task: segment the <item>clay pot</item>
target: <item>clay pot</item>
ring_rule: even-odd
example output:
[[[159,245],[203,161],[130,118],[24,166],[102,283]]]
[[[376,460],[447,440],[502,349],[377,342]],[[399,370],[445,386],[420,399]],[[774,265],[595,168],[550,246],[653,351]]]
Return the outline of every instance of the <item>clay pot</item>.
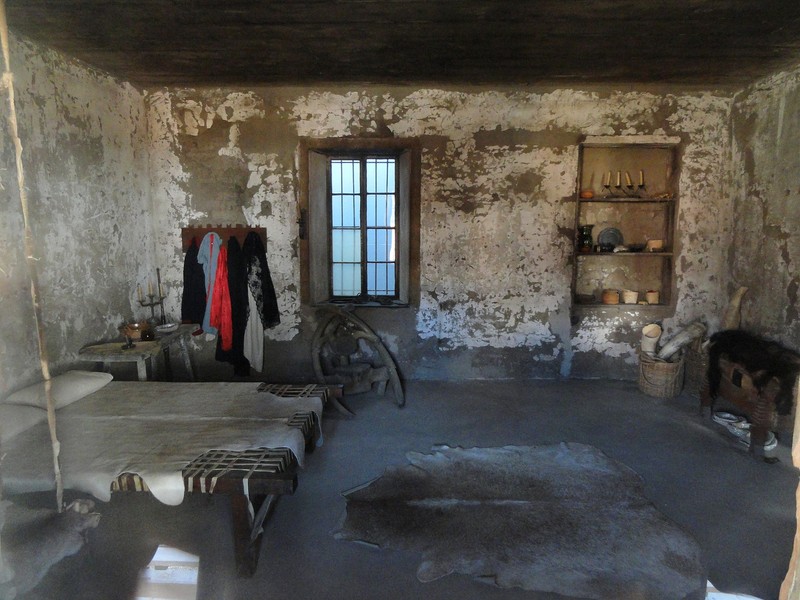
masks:
[[[614,305],[619,304],[620,299],[620,295],[618,290],[614,289],[604,289],[602,293],[602,303],[605,304]]]
[[[658,291],[654,290],[648,290],[645,294],[645,298],[648,304],[659,304],[660,300],[660,295]]]
[[[658,239],[648,240],[645,246],[645,252],[659,252],[663,251],[664,247],[664,240]]]
[[[639,295],[637,291],[629,290],[622,290],[622,302],[625,304],[636,304],[638,301],[638,295]]]

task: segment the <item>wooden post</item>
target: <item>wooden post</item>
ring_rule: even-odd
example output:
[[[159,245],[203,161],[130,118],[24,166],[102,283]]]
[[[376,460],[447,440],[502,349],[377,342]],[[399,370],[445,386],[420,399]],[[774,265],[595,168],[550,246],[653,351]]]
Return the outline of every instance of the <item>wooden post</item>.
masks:
[[[800,600],[800,574],[798,568],[800,564],[800,529],[796,529],[792,554],[786,575],[780,589],[779,600]],[[792,453],[792,461],[796,467],[800,467],[800,404],[800,377],[795,383],[794,392],[795,392],[794,403],[795,418],[793,428]],[[798,514],[800,514],[800,480],[796,492],[796,505]],[[800,524],[800,517],[798,523]]]
[[[9,112],[8,119],[15,150],[15,157],[19,199],[22,212],[24,228],[24,247],[29,277],[31,284],[30,288],[37,336],[41,372],[45,385],[45,391],[47,402],[47,416],[53,454],[53,463],[56,487],[57,512],[63,511],[63,485],[59,460],[60,446],[56,432],[56,419],[51,387],[51,380],[43,319],[40,301],[38,274],[33,237],[30,225],[28,203],[22,158],[22,144],[19,137],[13,79],[10,60],[9,35],[6,13],[5,0],[0,0],[0,44],[2,48],[4,71],[2,77],[2,86],[6,91]]]

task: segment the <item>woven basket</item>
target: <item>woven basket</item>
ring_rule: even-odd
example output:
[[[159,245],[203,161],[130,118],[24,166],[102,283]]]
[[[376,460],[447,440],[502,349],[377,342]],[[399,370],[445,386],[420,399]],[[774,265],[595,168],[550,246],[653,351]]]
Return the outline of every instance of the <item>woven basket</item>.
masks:
[[[675,397],[681,392],[684,380],[685,366],[684,357],[682,353],[676,362],[667,362],[655,359],[644,353],[640,353],[638,386],[641,391],[647,395],[663,399]]]

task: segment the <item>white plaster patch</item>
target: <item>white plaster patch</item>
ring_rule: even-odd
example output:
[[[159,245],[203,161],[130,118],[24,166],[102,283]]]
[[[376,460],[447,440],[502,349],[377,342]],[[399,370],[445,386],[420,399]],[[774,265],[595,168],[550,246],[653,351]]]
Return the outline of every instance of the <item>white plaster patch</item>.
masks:
[[[335,94],[331,92],[312,92],[308,96],[295,99],[291,103],[291,115],[299,136],[316,137],[341,137],[352,135],[353,127],[361,123],[371,123],[373,132],[377,126],[376,123],[377,113],[380,103],[377,97],[358,92],[350,92],[343,94]],[[367,132],[371,128],[366,127]]]
[[[232,123],[242,122],[254,118],[261,118],[265,117],[264,101],[261,96],[253,92],[230,92],[223,102],[217,106],[215,112],[222,120]]]
[[[638,358],[635,348],[631,344],[622,342],[612,342],[608,340],[619,330],[627,325],[626,321],[620,318],[602,319],[590,316],[583,319],[581,323],[581,327],[571,341],[573,353],[590,352],[596,352],[614,358],[622,358],[626,364],[637,364]]]
[[[243,154],[239,145],[240,132],[238,124],[232,124],[229,130],[229,137],[228,146],[219,149],[218,154],[221,156],[226,156],[240,160],[244,160]]]

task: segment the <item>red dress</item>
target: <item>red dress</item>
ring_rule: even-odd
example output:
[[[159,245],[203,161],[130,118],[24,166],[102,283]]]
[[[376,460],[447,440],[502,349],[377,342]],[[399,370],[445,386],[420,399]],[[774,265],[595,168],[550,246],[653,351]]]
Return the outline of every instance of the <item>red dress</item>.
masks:
[[[211,326],[216,327],[219,332],[222,350],[229,351],[232,347],[233,330],[232,323],[232,314],[228,281],[227,250],[226,246],[220,246],[211,306],[210,321]]]

